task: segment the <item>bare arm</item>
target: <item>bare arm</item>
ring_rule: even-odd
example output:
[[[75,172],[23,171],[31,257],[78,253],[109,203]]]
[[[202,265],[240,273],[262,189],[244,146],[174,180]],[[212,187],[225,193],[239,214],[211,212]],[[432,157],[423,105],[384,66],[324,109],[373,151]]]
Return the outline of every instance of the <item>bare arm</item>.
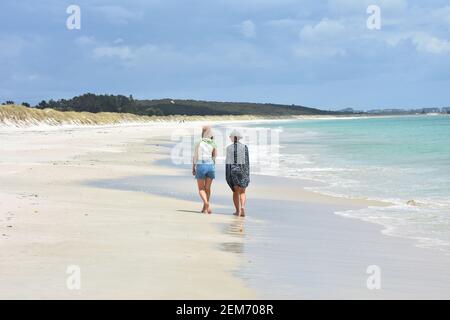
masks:
[[[215,147],[212,152],[212,157],[214,164],[216,161],[217,154],[217,150]]]
[[[245,146],[245,160],[246,164],[245,162],[246,173],[249,177],[250,175],[250,168],[249,153],[248,148],[249,147]]]
[[[196,166],[198,159],[198,152],[199,144],[197,144],[194,149],[194,152],[192,164],[192,174],[195,175],[196,173]]]

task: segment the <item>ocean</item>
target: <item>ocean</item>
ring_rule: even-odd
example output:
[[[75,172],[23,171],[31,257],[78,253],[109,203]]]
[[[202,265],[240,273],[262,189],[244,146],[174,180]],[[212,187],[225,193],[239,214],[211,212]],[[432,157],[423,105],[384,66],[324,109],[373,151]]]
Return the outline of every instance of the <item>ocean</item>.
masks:
[[[306,188],[321,193],[342,197],[382,200],[393,204],[386,207],[370,207],[365,209],[339,212],[335,213],[344,217],[356,218],[383,225],[385,234],[418,240],[417,246],[432,248],[450,252],[450,116],[442,115],[419,115],[415,116],[303,120],[265,124],[269,128],[277,128],[282,130],[279,137],[279,169],[260,173],[271,175],[291,177],[313,181],[315,185]]]

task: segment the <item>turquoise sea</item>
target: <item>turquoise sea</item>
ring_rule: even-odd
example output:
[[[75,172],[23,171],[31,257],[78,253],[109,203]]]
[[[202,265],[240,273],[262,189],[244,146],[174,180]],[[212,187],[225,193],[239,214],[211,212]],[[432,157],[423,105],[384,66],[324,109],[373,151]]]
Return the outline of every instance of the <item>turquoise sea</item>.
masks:
[[[434,248],[450,252],[450,116],[442,115],[419,115],[415,116],[368,118],[301,120],[272,124],[264,126],[282,129],[279,139],[280,146],[279,167],[276,172],[272,170],[265,174],[286,176],[315,181],[314,186],[308,188],[314,191],[344,197],[384,200],[394,204],[387,207],[372,207],[364,209],[336,213],[348,217],[357,218],[384,225],[384,232],[391,235],[415,239],[418,246]]]

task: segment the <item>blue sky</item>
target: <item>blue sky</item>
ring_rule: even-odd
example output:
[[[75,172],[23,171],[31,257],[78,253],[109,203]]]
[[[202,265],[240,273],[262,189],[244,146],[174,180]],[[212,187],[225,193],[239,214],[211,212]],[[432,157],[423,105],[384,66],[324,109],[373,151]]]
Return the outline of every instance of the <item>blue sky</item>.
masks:
[[[401,107],[450,106],[450,3],[446,0],[419,1],[415,0],[215,0],[107,0],[73,1],[49,0],[32,1],[2,0],[0,7],[0,100],[36,103],[43,99],[67,98],[87,92],[132,95],[137,98],[184,98],[225,101],[271,102],[312,106],[328,109],[351,107],[358,109]],[[369,30],[366,25],[367,5],[376,4],[381,8],[381,30]],[[67,8],[71,3],[81,7],[81,30],[66,29]]]

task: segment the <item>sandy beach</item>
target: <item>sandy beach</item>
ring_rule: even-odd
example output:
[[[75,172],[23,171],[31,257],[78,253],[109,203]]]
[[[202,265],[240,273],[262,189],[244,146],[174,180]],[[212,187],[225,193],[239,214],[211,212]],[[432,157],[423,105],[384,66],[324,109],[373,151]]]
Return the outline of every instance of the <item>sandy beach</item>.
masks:
[[[192,123],[167,122],[130,125],[41,129],[0,129],[0,299],[234,299],[278,298],[297,299],[346,299],[450,298],[450,256],[437,251],[415,247],[414,241],[382,235],[382,226],[338,216],[334,212],[385,204],[371,201],[337,198],[306,191],[297,180],[285,178],[254,176],[249,191],[248,219],[233,217],[229,192],[222,176],[214,183],[214,214],[209,216],[198,213],[200,208],[193,179],[186,167],[176,167],[168,160],[172,143],[170,137],[174,128],[200,126],[200,122]],[[367,267],[378,265],[382,271],[381,290],[367,289]],[[74,265],[81,269],[81,290],[69,290],[67,286],[67,268]],[[295,216],[295,225],[288,220]]]

